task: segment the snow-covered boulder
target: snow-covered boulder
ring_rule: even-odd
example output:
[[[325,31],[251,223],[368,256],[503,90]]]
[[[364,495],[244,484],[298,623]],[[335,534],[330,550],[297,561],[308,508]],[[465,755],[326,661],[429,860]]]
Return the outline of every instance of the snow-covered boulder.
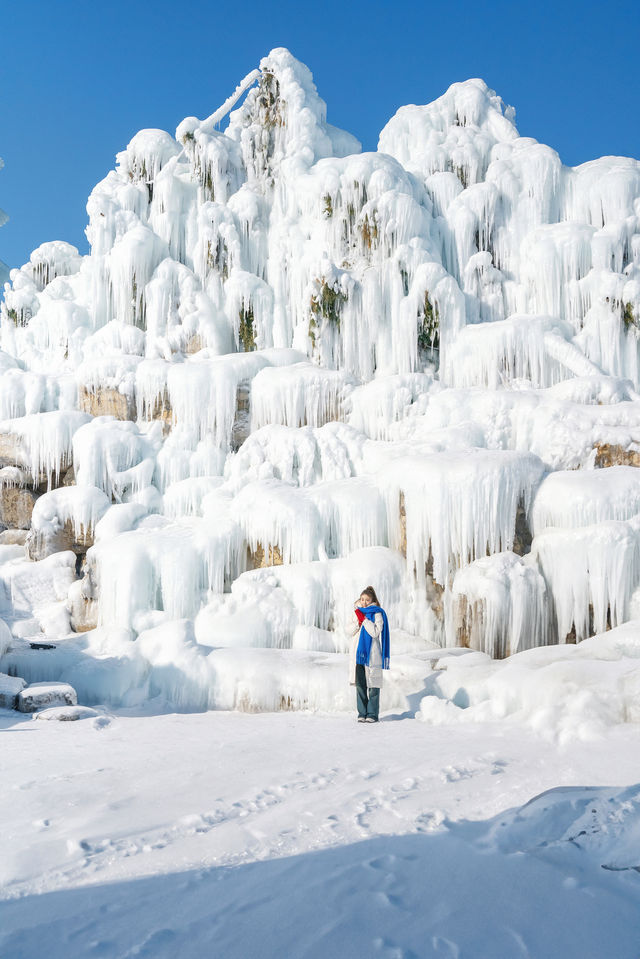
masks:
[[[27,685],[24,679],[7,675],[0,672],[0,708],[7,709],[15,709],[17,706],[18,696]]]
[[[61,706],[77,706],[77,695],[74,689],[69,684],[62,682],[41,682],[32,684],[18,692],[16,709],[21,712],[30,713],[45,708]]]
[[[68,706],[54,706],[40,710],[35,714],[38,720],[66,722],[98,717],[98,712],[90,707],[75,705]]]

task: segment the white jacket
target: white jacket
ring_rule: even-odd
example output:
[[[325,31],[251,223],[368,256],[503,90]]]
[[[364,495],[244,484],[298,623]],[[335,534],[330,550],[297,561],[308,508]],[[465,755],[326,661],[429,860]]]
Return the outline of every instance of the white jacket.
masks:
[[[372,638],[369,666],[365,666],[366,675],[368,688],[381,688],[383,683],[381,636],[383,628],[383,618],[381,613],[376,613],[373,622],[367,618],[363,620],[363,625]],[[355,685],[356,661],[356,654],[360,631],[360,626],[354,610],[352,622],[347,628],[347,633],[353,637],[350,652],[350,684]]]

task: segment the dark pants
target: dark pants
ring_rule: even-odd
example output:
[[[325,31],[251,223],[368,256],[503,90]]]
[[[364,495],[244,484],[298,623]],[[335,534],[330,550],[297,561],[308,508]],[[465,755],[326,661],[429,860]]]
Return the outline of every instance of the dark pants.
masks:
[[[367,690],[366,671],[365,666],[358,664],[356,667],[356,687],[358,715],[365,718],[370,717],[378,721],[379,707],[379,701],[380,689],[376,687],[372,687]]]

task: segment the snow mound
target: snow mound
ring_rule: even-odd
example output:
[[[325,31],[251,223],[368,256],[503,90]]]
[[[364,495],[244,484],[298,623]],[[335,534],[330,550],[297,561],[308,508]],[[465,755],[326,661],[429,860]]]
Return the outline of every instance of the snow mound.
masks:
[[[501,662],[493,661],[485,654],[477,653],[439,659],[438,668],[428,681],[428,695],[422,699],[417,718],[429,724],[515,720],[523,722],[541,735],[560,742],[599,737],[612,725],[640,722],[640,621],[634,621],[574,645],[563,645],[523,651]]]
[[[565,787],[555,788],[536,796],[523,806],[497,818],[484,840],[486,845],[508,854],[517,852],[531,854],[559,851],[568,846],[577,847],[604,869],[613,871],[640,870],[640,785],[634,785],[624,789]]]

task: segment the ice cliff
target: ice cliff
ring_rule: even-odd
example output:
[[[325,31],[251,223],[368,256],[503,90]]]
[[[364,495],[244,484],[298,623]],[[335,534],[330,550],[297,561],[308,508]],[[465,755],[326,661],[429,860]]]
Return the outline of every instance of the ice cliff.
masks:
[[[305,668],[347,648],[343,627],[361,587],[374,582],[405,654],[418,654],[433,645],[466,645],[500,658],[535,646],[579,641],[640,613],[640,162],[612,156],[568,169],[553,149],[518,134],[513,111],[480,79],[455,84],[431,105],[402,107],[381,132],[377,152],[363,153],[355,137],[330,125],[310,72],[285,49],[273,50],[210,118],[185,118],[173,136],[161,130],[140,130],[87,200],[89,256],[60,240],[41,245],[5,286],[0,329],[0,500],[5,531],[0,549],[1,612],[14,637],[0,664],[41,680],[85,675],[86,696],[121,703],[161,692],[183,706],[247,705],[238,683],[230,694],[223,676],[265,668],[257,647],[276,648],[295,695],[270,686],[261,705],[327,705]],[[45,668],[26,647],[42,633],[58,643]]]

